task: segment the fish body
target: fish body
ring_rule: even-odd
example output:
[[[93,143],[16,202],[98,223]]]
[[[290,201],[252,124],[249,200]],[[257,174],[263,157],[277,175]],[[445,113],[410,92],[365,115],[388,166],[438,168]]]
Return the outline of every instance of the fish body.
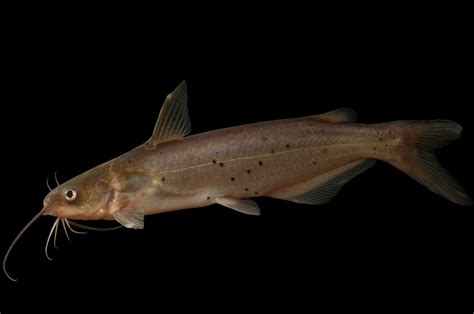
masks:
[[[10,246],[3,260],[3,269],[8,279],[16,280],[7,273],[6,261],[14,245],[31,224],[44,214],[57,217],[49,234],[45,249],[46,257],[50,238],[54,231],[54,244],[60,221],[67,236],[67,228],[76,233],[72,226],[89,230],[99,229],[79,224],[76,220],[115,220],[127,228],[143,229],[145,216],[165,212],[219,204],[246,214],[259,215],[260,210],[254,198],[265,196],[298,203],[318,205],[331,200],[346,183],[372,166],[378,160],[386,162],[398,168],[438,195],[460,205],[471,205],[472,201],[460,184],[445,171],[434,155],[435,150],[460,137],[462,126],[450,120],[409,121],[398,121],[368,125],[355,123],[356,115],[352,109],[340,109],[324,114],[238,126],[190,136],[191,124],[187,108],[187,83],[183,82],[166,98],[151,138],[133,150],[94,168],[56,187],[44,199],[44,207],[20,232]]]
[[[336,124],[309,118],[291,119],[252,124],[204,133],[165,143],[149,150],[146,144],[127,154],[111,162],[109,170],[119,176],[126,169],[140,174],[143,185],[136,198],[144,209],[145,215],[174,210],[207,206],[213,204],[218,198],[247,199],[262,196],[285,198],[283,191],[299,186],[317,177],[339,168],[367,158],[374,159],[391,158],[400,148],[397,131],[390,132],[384,125],[372,126],[357,124]],[[122,180],[130,180],[130,175],[126,175]]]
[[[129,228],[143,228],[143,216],[164,212],[219,204],[247,214],[260,215],[260,210],[253,198],[264,196],[306,204],[322,204],[334,197],[344,184],[373,165],[377,159],[387,162],[403,171],[433,191],[459,204],[468,205],[472,202],[461,186],[445,172],[436,160],[433,153],[435,149],[459,137],[462,129],[457,123],[447,120],[417,121],[399,121],[368,125],[355,123],[356,115],[352,109],[340,109],[324,114],[238,126],[185,137],[190,131],[191,123],[188,115],[186,86],[183,82],[165,101],[152,136],[146,143],[123,155],[91,170],[59,186],[48,195],[44,202],[44,214],[81,220],[102,219],[110,220],[114,219]]]

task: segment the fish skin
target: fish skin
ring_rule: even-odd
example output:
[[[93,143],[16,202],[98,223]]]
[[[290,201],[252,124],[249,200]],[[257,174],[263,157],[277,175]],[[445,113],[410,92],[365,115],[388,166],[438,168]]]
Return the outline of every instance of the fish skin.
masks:
[[[154,148],[148,148],[146,143],[119,157],[81,175],[65,185],[82,186],[93,178],[111,188],[127,195],[137,207],[143,207],[145,215],[189,208],[204,207],[215,203],[215,198],[224,197],[239,199],[268,196],[279,189],[296,184],[359,159],[390,157],[393,151],[397,149],[397,135],[388,131],[381,126],[376,127],[359,124],[336,124],[317,121],[307,118],[298,118],[251,124],[203,133],[164,143]],[[104,212],[102,219],[114,219]],[[83,218],[79,214],[70,218],[79,219]],[[86,215],[84,219],[92,218]]]
[[[433,150],[445,143],[459,138],[462,128],[454,122],[447,120],[417,121],[399,121],[367,125],[354,123],[356,114],[351,110],[343,109],[320,115],[257,123],[222,129],[184,137],[191,130],[186,104],[186,86],[184,82],[167,97],[151,139],[133,150],[86,172],[62,184],[48,194],[44,201],[44,214],[79,220],[115,219],[126,227],[142,229],[144,216],[183,209],[203,207],[217,203],[245,213],[259,215],[258,205],[247,199],[264,196],[311,204],[320,204],[331,199],[346,182],[370,167],[374,160],[381,160],[389,163],[410,175],[431,190],[461,205],[470,205],[472,202],[460,185],[446,173],[434,158]],[[72,189],[77,193],[77,199],[65,200],[65,194]]]
[[[152,151],[141,150],[136,157],[141,156],[143,165],[143,175],[150,174],[150,179],[156,183],[156,194],[175,195],[185,205],[169,204],[165,201],[156,207],[146,207],[145,214],[152,214],[170,210],[205,206],[214,203],[213,199],[220,197],[243,199],[261,196],[271,196],[273,192],[288,186],[295,185],[359,159],[389,156],[396,147],[396,135],[391,135],[381,127],[375,128],[370,126],[355,124],[336,124],[321,122],[305,118],[283,120],[252,124],[204,133],[188,137],[182,140],[166,143]],[[184,201],[185,197],[197,201],[195,203]]]

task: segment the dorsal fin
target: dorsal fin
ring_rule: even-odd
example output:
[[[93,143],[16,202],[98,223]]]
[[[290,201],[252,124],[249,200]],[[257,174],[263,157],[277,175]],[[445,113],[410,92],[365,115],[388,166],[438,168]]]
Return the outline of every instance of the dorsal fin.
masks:
[[[174,91],[167,96],[159,115],[154,131],[148,142],[151,146],[155,146],[161,143],[182,138],[191,132],[191,122],[188,114],[187,101],[187,86],[184,80]]]
[[[334,110],[327,113],[311,116],[308,118],[315,120],[324,122],[337,123],[347,123],[356,122],[357,118],[357,114],[353,109],[347,108],[339,108],[341,109]]]

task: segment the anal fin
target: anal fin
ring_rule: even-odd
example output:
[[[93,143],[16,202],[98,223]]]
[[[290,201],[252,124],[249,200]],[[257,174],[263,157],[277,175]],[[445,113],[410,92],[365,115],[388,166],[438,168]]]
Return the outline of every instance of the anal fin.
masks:
[[[347,182],[371,167],[375,164],[375,160],[371,159],[364,159],[362,160],[355,161],[325,173],[305,182],[281,189],[267,196],[275,198],[282,199],[298,203],[309,204],[324,204],[333,198]]]

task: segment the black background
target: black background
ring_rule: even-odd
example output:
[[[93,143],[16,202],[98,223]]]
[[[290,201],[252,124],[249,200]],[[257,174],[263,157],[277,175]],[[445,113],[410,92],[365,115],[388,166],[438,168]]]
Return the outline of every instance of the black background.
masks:
[[[463,138],[439,153],[443,163],[472,195],[472,119],[470,114],[472,82],[467,80],[467,42],[460,32],[464,25],[436,19],[419,23],[410,18],[385,23],[381,20],[344,26],[302,24],[291,29],[266,27],[247,33],[235,32],[206,39],[198,34],[182,33],[180,38],[189,43],[178,55],[170,42],[156,34],[152,39],[119,32],[82,36],[80,29],[71,34],[44,34],[31,29],[11,41],[5,63],[2,136],[3,187],[0,250],[3,254],[17,233],[40,209],[47,190],[45,180],[57,171],[59,180],[63,182],[142,143],[150,136],[165,96],[185,78],[188,82],[190,114],[194,133],[247,123],[321,113],[340,107],[352,107],[358,111],[361,124],[404,119],[453,119],[465,127]],[[400,301],[432,301],[438,296],[452,295],[454,299],[440,299],[446,302],[462,302],[469,291],[465,285],[473,279],[467,267],[472,261],[472,207],[462,207],[438,197],[396,169],[379,161],[374,168],[353,180],[329,203],[323,206],[307,206],[269,199],[259,199],[262,217],[246,216],[219,206],[163,214],[146,218],[144,231],[124,230],[73,237],[70,244],[60,232],[59,250],[49,249],[54,261],[47,261],[42,250],[54,218],[42,217],[19,241],[8,262],[8,269],[19,281],[14,284],[1,275],[2,302],[16,304],[25,296],[36,296],[52,302],[59,300],[86,305],[94,299],[104,303],[164,302],[176,298],[175,307],[198,305],[211,306],[225,299],[229,308],[250,300],[267,300],[272,304],[290,302],[316,305],[326,302],[335,306],[384,300],[396,304]]]

